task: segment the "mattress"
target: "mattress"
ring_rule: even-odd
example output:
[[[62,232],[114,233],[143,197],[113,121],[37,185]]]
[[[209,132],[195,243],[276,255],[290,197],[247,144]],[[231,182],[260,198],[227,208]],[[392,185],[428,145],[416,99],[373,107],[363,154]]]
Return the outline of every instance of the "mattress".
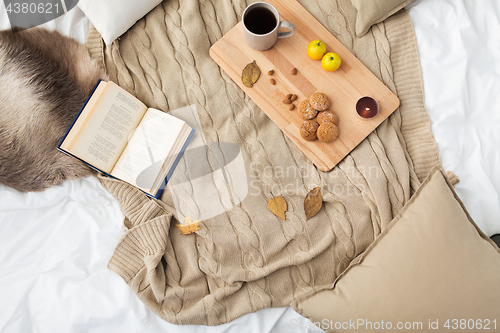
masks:
[[[290,308],[267,309],[241,317],[227,324],[215,327],[195,326],[176,326],[163,321],[146,308],[120,277],[108,270],[106,266],[114,248],[124,231],[122,224],[123,216],[115,199],[104,189],[96,178],[91,177],[75,181],[69,181],[40,193],[21,193],[0,184],[0,332],[265,332],[321,332]],[[495,169],[500,159],[498,147],[500,140],[500,113],[494,111],[500,97],[500,68],[495,60],[500,50],[500,4],[495,0],[474,1],[470,0],[415,0],[407,8],[414,24],[424,81],[425,103],[432,121],[432,131],[436,139],[443,167],[456,173],[461,180],[455,189],[480,228],[489,236],[500,232],[500,205],[499,201],[500,179]],[[44,25],[47,29],[54,29],[83,43],[90,24],[83,13],[76,7],[70,12]],[[0,5],[0,30],[10,27],[2,1]]]

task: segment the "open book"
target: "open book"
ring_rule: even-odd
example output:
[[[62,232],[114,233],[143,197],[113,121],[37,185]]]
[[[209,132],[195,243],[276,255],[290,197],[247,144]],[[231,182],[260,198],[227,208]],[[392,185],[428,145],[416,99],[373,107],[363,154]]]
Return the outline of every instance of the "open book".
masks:
[[[150,196],[158,198],[186,148],[195,131],[182,120],[156,109],[146,107],[143,103],[113,82],[99,81],[77,117],[61,142],[58,149],[81,160],[98,171],[127,182],[137,187]]]

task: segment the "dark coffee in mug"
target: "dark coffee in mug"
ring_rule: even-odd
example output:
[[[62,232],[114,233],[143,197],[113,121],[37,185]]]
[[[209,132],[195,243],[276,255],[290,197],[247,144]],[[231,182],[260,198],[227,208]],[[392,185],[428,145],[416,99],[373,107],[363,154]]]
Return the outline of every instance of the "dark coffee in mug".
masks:
[[[242,28],[245,41],[252,49],[260,51],[267,50],[274,46],[278,39],[288,37],[293,35],[295,29],[293,24],[289,22],[280,20],[280,16],[276,8],[270,4],[265,2],[254,2],[245,8],[242,15]],[[280,28],[284,28],[291,31],[279,32],[278,29]]]
[[[244,19],[244,23],[247,29],[254,34],[258,34],[263,35],[273,31],[277,24],[276,17],[269,9],[261,7],[257,7],[250,10],[246,15]]]

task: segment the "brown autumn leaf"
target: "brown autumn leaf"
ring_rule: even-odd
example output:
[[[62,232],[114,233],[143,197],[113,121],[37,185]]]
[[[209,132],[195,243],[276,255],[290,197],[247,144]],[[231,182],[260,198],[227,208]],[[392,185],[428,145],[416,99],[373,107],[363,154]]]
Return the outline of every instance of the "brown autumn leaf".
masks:
[[[287,204],[285,200],[282,196],[276,196],[278,197],[270,198],[268,201],[268,209],[275,215],[279,217],[284,221],[285,221],[285,213],[287,209]]]
[[[199,223],[199,221],[197,220],[193,222],[189,217],[190,216],[186,216],[184,220],[184,223],[175,225],[182,231],[181,235],[187,235],[192,233],[198,230],[200,230]]]
[[[255,82],[259,79],[261,73],[260,69],[256,63],[255,59],[253,62],[249,64],[243,69],[242,74],[242,81],[246,87],[252,87]]]
[[[322,206],[322,200],[321,191],[320,187],[317,187],[313,189],[306,195],[304,202],[304,208],[306,215],[306,220],[314,216],[318,213]]]

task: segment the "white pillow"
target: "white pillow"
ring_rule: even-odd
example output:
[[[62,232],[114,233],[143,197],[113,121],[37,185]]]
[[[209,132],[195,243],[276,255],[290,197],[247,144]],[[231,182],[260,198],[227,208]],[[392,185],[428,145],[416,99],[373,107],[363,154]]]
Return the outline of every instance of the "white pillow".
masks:
[[[117,38],[127,31],[135,22],[144,16],[161,2],[161,0],[80,0],[78,6],[85,14],[89,20],[103,38],[105,43],[109,45]]]

